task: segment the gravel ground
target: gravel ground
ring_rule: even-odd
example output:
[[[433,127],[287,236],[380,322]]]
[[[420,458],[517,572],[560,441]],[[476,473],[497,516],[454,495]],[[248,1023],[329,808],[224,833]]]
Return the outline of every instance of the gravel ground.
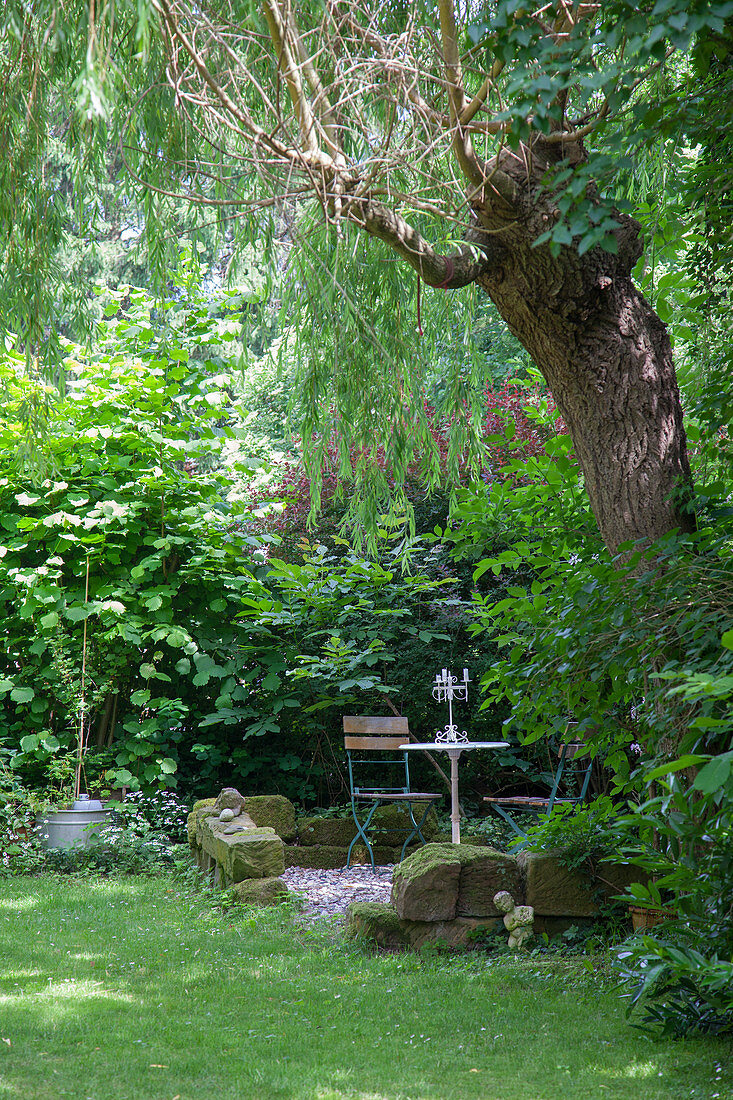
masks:
[[[311,918],[343,916],[351,902],[389,902],[391,892],[393,865],[378,866],[373,872],[370,866],[360,865],[327,870],[290,867],[281,877],[289,889],[305,897],[306,901],[303,915]]]

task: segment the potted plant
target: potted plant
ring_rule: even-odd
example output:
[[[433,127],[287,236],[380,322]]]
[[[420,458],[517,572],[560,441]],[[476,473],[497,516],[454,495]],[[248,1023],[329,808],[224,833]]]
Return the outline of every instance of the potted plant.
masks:
[[[61,783],[61,792],[65,789],[65,778],[73,776],[72,805],[54,809],[48,809],[38,814],[35,823],[47,848],[68,848],[77,845],[87,846],[99,839],[99,833],[110,820],[112,813],[100,800],[93,798],[81,788],[85,785],[84,759],[89,737],[88,707],[86,695],[87,679],[87,620],[85,617],[83,628],[81,672],[77,697],[73,674],[60,649],[57,658],[62,676],[67,682],[70,698],[76,700],[76,750],[72,757],[64,757],[53,764]],[[89,603],[89,560],[87,556],[85,586],[85,604]]]

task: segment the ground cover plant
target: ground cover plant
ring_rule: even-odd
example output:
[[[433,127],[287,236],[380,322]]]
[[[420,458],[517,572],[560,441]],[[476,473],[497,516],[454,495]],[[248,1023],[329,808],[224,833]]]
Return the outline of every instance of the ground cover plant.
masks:
[[[462,1100],[614,1097],[670,1100],[733,1095],[729,1043],[721,1039],[686,1039],[673,1044],[655,1041],[630,1029],[603,965],[590,959],[516,958],[508,956],[374,955],[329,930],[311,931],[294,924],[292,911],[221,910],[218,900],[171,877],[86,879],[45,876],[3,882],[0,891],[1,1010],[0,1097],[32,1096],[37,1100],[150,1100],[154,1097],[316,1100]]]

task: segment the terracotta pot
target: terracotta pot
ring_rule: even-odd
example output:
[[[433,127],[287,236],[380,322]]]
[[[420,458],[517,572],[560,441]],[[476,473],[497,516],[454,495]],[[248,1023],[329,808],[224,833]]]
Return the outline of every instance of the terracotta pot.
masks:
[[[664,909],[647,909],[634,906],[630,906],[629,910],[632,920],[633,931],[647,931],[668,920],[674,919],[675,914],[672,910]]]

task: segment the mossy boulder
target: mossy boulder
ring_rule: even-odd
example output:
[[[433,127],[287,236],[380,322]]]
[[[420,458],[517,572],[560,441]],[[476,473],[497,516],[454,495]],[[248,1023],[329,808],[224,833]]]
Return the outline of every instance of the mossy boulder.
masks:
[[[245,800],[246,811],[258,828],[267,827],[274,829],[275,833],[285,842],[295,839],[297,834],[295,808],[290,800],[280,795],[248,795]]]
[[[427,844],[396,866],[394,871],[391,901],[399,917],[408,920],[431,921],[449,920],[455,917],[461,869],[461,863],[456,852],[456,846],[440,844]]]
[[[420,921],[450,920],[456,917],[479,918],[495,917],[499,913],[493,903],[494,894],[502,890],[508,890],[519,904],[523,899],[522,879],[515,857],[483,846],[443,844],[429,844],[415,852],[395,868],[392,901],[399,915],[404,919]]]
[[[276,877],[261,879],[249,879],[236,883],[230,887],[230,895],[234,900],[242,905],[264,907],[284,903],[291,895],[287,887],[281,879]]]
[[[298,820],[298,838],[301,845],[323,845],[348,848],[357,831],[352,817],[335,817],[310,816]]]

